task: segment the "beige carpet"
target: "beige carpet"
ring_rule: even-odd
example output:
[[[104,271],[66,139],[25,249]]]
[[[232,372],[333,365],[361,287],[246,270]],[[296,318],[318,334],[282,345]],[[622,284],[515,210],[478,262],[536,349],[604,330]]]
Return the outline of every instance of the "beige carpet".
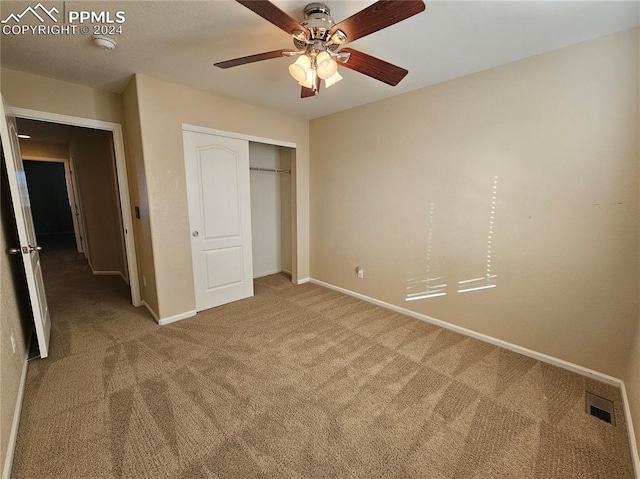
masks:
[[[77,254],[44,256],[53,322],[51,358],[30,363],[13,472],[13,478],[329,478],[575,478],[632,479],[633,473],[619,393],[616,389],[514,353],[436,327],[311,284],[293,286],[283,274],[256,280],[256,297],[211,310],[169,326],[158,327],[143,309],[131,307],[122,281],[114,277],[92,277]],[[617,428],[584,413],[584,388],[615,400]]]

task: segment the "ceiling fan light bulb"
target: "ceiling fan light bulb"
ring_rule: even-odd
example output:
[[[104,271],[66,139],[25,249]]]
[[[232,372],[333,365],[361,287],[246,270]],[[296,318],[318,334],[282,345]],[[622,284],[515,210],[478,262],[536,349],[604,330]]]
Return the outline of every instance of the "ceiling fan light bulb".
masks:
[[[301,55],[294,63],[289,66],[289,71],[291,75],[296,81],[301,82],[306,80],[308,73],[310,69],[310,62],[309,58],[305,55]]]
[[[336,73],[337,69],[337,63],[326,51],[322,51],[324,52],[319,53],[316,60],[317,64],[317,73],[319,77],[323,79],[327,79],[331,77]]]
[[[328,88],[334,85],[343,79],[339,72],[336,71],[331,77],[325,80],[325,87]]]

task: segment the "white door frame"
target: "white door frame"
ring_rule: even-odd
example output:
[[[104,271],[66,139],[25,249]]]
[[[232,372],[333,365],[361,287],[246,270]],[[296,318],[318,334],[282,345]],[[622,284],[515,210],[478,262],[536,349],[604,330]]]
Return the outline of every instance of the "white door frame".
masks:
[[[298,236],[297,231],[298,226],[297,209],[297,170],[295,152],[297,147],[296,143],[285,141],[243,134],[188,124],[182,123],[182,130],[208,134],[232,138],[271,145],[290,148],[294,150],[294,154],[291,159],[291,177],[292,179],[291,192],[292,244],[292,282],[296,284],[299,280],[298,269],[298,249],[297,240]]]
[[[102,130],[111,132],[113,137],[118,185],[120,196],[120,205],[125,235],[125,245],[132,301],[133,306],[142,306],[137,266],[137,262],[133,229],[131,204],[129,192],[128,179],[124,150],[124,142],[121,124],[116,123],[58,114],[21,108],[11,107],[16,118],[29,119]]]
[[[23,160],[30,161],[36,161],[54,163],[61,163],[64,165],[65,175],[65,179],[71,211],[73,225],[77,248],[78,253],[83,253],[83,238],[85,238],[83,224],[82,226],[80,215],[78,210],[77,195],[74,182],[73,183],[69,159],[63,158],[40,157],[36,155],[26,155],[22,155]]]

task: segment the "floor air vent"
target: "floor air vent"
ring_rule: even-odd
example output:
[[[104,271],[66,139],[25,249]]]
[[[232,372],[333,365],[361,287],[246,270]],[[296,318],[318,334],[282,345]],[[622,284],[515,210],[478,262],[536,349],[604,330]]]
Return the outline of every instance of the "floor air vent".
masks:
[[[615,419],[613,402],[604,398],[600,397],[588,392],[585,392],[586,398],[586,412],[591,415],[615,426]]]

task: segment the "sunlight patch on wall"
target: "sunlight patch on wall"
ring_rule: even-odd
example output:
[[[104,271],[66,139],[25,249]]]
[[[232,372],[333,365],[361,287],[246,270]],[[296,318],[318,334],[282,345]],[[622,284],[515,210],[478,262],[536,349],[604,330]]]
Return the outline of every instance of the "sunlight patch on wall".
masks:
[[[429,206],[425,262],[423,271],[417,274],[409,272],[407,279],[405,298],[407,302],[446,296],[450,287],[446,277],[456,276],[466,278],[455,281],[451,286],[458,293],[468,293],[497,287],[497,275],[494,271],[494,244],[496,211],[498,187],[498,176],[494,176],[492,181],[490,199],[488,203],[477,201],[478,196],[471,196],[473,203],[465,203],[464,199],[458,203],[462,208],[463,215],[447,215],[448,223],[441,225],[441,232],[444,231],[444,238],[438,238],[440,256],[434,255],[435,215],[435,203],[431,202]],[[487,204],[490,205],[486,227],[482,219]],[[451,257],[443,264],[443,254],[447,255],[447,250],[454,252],[456,256]],[[482,253],[483,229],[486,233],[486,243],[485,254]],[[468,272],[454,270],[463,266]],[[450,230],[463,233],[452,236]]]
[[[414,277],[407,280],[408,285],[406,288],[407,292],[405,300],[412,301],[437,297],[445,296],[448,285],[444,280],[444,276],[431,277],[433,246],[433,229],[435,210],[435,203],[431,202],[429,208],[426,261],[425,272],[426,279],[422,279]]]
[[[492,274],[493,244],[495,216],[497,198],[498,176],[494,176],[491,198],[491,206],[488,225],[487,246],[487,250],[485,266],[486,271],[484,276],[476,278],[458,281],[458,293],[463,293],[477,291],[496,287],[495,279],[498,275]]]

